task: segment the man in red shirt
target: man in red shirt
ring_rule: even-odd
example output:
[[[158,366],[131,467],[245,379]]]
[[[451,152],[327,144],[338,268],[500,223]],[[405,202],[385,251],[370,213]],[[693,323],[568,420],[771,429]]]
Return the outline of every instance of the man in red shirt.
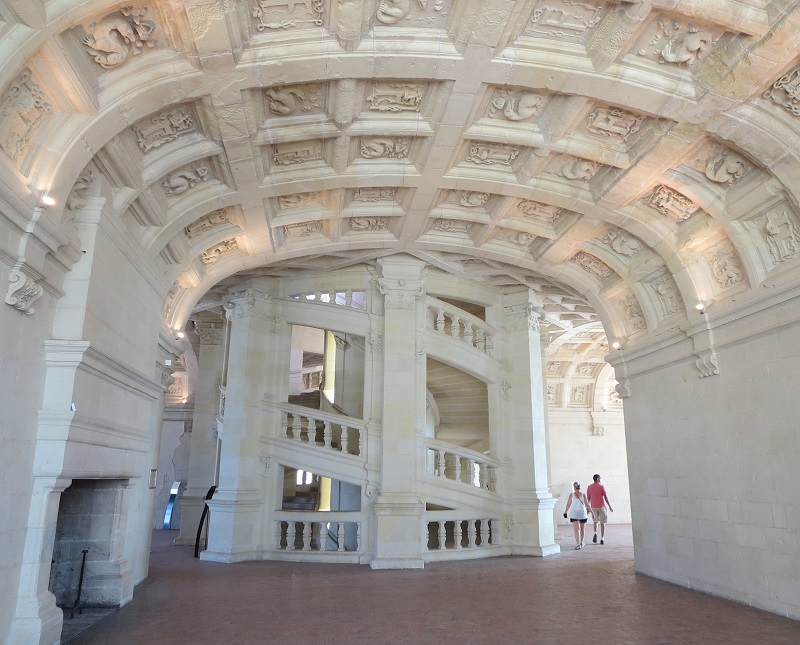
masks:
[[[586,492],[592,510],[594,522],[594,535],[592,541],[597,543],[597,524],[600,523],[600,527],[601,535],[600,544],[604,545],[604,530],[605,524],[608,520],[608,516],[606,510],[606,504],[609,511],[614,512],[612,508],[605,489],[601,482],[601,478],[599,474],[593,476],[593,484],[589,485]]]

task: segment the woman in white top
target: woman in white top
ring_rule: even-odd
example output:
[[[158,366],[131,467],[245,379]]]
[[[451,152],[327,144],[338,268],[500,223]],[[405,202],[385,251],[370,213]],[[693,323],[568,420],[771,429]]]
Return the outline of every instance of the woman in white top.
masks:
[[[580,491],[581,485],[577,482],[573,482],[573,492],[569,496],[564,515],[565,518],[569,518],[572,524],[576,543],[576,550],[582,549],[585,544],[584,540],[585,534],[585,525],[591,512],[586,496]]]

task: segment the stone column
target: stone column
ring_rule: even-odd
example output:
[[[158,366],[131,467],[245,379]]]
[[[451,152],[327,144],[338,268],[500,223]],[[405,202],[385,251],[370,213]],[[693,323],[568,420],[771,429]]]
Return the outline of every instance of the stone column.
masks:
[[[418,347],[417,330],[424,329],[422,314],[424,287],[424,263],[407,255],[378,260],[380,271],[379,286],[384,297],[383,374],[383,404],[381,430],[381,463],[380,492],[374,504],[376,516],[376,538],[371,568],[422,568],[421,543],[424,501],[417,488],[424,464],[423,438],[425,423],[425,378],[424,347]]]
[[[200,518],[205,504],[205,497],[210,487],[216,483],[217,415],[220,411],[220,387],[223,370],[225,324],[221,322],[196,322],[194,326],[199,339],[198,370],[194,394],[194,411],[190,444],[189,466],[187,487],[180,499],[181,509],[181,523],[179,536],[175,540],[176,545],[194,545]]]
[[[231,325],[226,386],[226,400],[221,429],[221,446],[218,489],[213,499],[207,502],[210,512],[208,549],[201,554],[201,559],[224,562],[259,559],[272,535],[263,509],[272,492],[264,479],[265,464],[269,464],[268,456],[263,455],[262,435],[277,436],[275,424],[279,422],[279,414],[262,410],[265,392],[276,400],[285,400],[287,391],[291,343],[290,328],[281,322],[279,304],[268,294],[269,281],[265,280],[229,297],[227,305]],[[272,467],[272,481],[277,479],[277,467]]]
[[[553,509],[556,501],[549,492],[548,484],[545,383],[541,352],[538,310],[540,303],[528,288],[504,296],[503,324],[505,331],[505,357],[508,368],[508,396],[501,448],[503,458],[512,464],[509,483],[506,488],[513,515],[513,529],[512,550],[513,554],[542,556],[560,552],[554,540]]]

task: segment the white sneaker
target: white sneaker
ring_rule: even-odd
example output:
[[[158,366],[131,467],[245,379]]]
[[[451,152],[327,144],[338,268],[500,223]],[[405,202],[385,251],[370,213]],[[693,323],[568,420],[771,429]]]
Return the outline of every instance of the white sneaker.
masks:
[[[575,547],[575,550],[579,550],[582,549],[583,545],[581,544],[580,544]]]

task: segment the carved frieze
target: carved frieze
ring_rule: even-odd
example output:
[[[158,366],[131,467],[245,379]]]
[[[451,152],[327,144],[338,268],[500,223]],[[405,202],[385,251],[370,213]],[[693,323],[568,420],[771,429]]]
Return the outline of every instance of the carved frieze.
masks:
[[[700,209],[692,201],[678,192],[664,185],[658,185],[648,196],[643,199],[645,203],[663,214],[681,222],[687,219]]]
[[[464,160],[479,165],[504,165],[509,166],[519,154],[519,148],[501,144],[471,142]]]
[[[148,10],[147,7],[127,6],[84,27],[86,35],[83,42],[94,61],[104,69],[113,69],[119,67],[129,59],[142,53],[145,47],[152,48],[158,43],[152,36],[157,24],[144,18]]]
[[[5,299],[5,303],[28,315],[34,314],[35,310],[32,306],[44,293],[43,287],[35,280],[18,268],[13,268],[9,276],[9,285]]]
[[[638,254],[643,248],[643,244],[635,237],[617,228],[611,228],[600,240],[609,246],[618,254],[627,257],[632,257]]]
[[[350,218],[349,223],[350,230],[357,231],[384,231],[387,227],[387,218],[383,217],[356,217],[354,218]]]
[[[717,154],[713,155],[708,161],[705,168],[705,174],[708,179],[716,183],[732,185],[739,179],[750,169],[750,165],[739,155],[730,151],[722,148]]]
[[[789,112],[794,116],[800,116],[800,66],[793,69],[776,81],[769,89],[764,92],[764,97],[769,99]]]
[[[487,115],[492,118],[502,116],[509,121],[523,121],[538,115],[541,111],[545,97],[538,93],[526,91],[517,91],[506,89],[499,89],[489,104]]]
[[[256,29],[260,32],[267,30],[275,31],[288,29],[301,25],[310,27],[323,25],[322,17],[325,7],[325,0],[254,0],[252,15],[256,23]]]
[[[7,155],[15,162],[19,162],[26,154],[36,130],[40,127],[48,115],[52,114],[52,106],[46,99],[44,94],[38,85],[33,79],[31,69],[25,68],[11,83],[5,90],[0,101],[0,146]]]
[[[96,174],[91,168],[87,168],[81,174],[74,184],[67,201],[67,208],[70,210],[77,210],[87,205],[87,192],[94,182],[96,178]]]
[[[733,286],[741,282],[744,278],[744,271],[732,243],[728,241],[723,242],[708,250],[704,256],[710,267],[715,278],[721,287],[725,288]]]
[[[440,218],[435,220],[433,228],[437,231],[446,232],[465,233],[469,231],[472,226],[472,223],[458,220],[444,219]]]
[[[218,209],[209,213],[195,221],[184,229],[185,234],[190,239],[202,233],[229,222],[228,215],[226,209]]]
[[[787,211],[768,214],[764,221],[764,233],[775,265],[793,259],[797,256],[800,249],[800,237],[795,220]]]
[[[543,204],[529,200],[522,200],[517,204],[516,208],[524,217],[546,223],[552,225],[561,215],[564,209],[555,206]]]
[[[614,271],[610,267],[600,260],[592,255],[581,251],[571,258],[571,262],[575,263],[592,276],[600,280],[614,275]]]
[[[322,221],[312,221],[295,224],[285,225],[282,227],[283,233],[285,238],[300,237],[306,237],[318,233],[322,231]]]
[[[388,188],[369,187],[365,188],[358,188],[353,191],[353,200],[358,201],[369,202],[392,201],[396,197],[398,190],[397,188]]]
[[[715,42],[714,35],[710,32],[693,25],[665,18],[660,20],[656,24],[656,30],[650,34],[650,40],[637,52],[641,56],[651,58],[662,64],[682,65],[688,67],[693,65],[704,57]]]
[[[318,108],[322,107],[319,97],[320,85],[311,83],[274,87],[265,90],[268,110],[273,114],[279,116],[285,116],[309,111],[314,107]]]
[[[578,0],[545,0],[536,4],[524,33],[531,36],[544,36],[562,39],[566,38],[571,39],[580,38],[599,24],[602,18],[604,8],[602,4],[595,4]]]
[[[634,332],[646,329],[646,321],[639,302],[633,294],[628,294],[620,302],[625,320],[630,330]]]
[[[481,207],[487,204],[490,197],[489,193],[474,191],[452,191],[449,201],[463,207],[472,208]]]
[[[176,196],[182,194],[200,183],[208,180],[210,173],[209,167],[204,163],[196,163],[189,166],[179,169],[168,174],[161,182],[164,191],[167,196]]]
[[[322,159],[322,142],[315,140],[280,144],[273,145],[273,162],[278,165],[289,165],[298,164]]]
[[[235,238],[229,238],[205,250],[201,255],[201,261],[206,265],[214,264],[224,256],[239,250],[238,244]]]
[[[409,151],[410,141],[409,137],[371,137],[362,139],[360,149],[362,157],[370,159],[379,158],[395,158],[399,159],[407,157]]]
[[[278,199],[279,204],[282,209],[291,209],[320,204],[320,193],[316,192],[310,192],[306,193],[299,193],[281,196]]]
[[[592,133],[604,137],[625,142],[630,135],[639,131],[644,116],[637,115],[622,109],[609,107],[597,107],[587,118],[587,130]]]
[[[190,109],[182,107],[160,113],[150,118],[146,122],[135,125],[132,129],[136,137],[138,147],[146,153],[176,139],[178,136],[190,133],[195,131],[195,122]]]
[[[422,97],[422,84],[391,82],[376,82],[372,87],[371,92],[367,100],[370,110],[386,112],[418,111]]]
[[[661,309],[662,317],[666,318],[674,314],[681,312],[684,308],[683,301],[676,284],[670,275],[663,275],[653,280],[649,284],[655,295]]]

